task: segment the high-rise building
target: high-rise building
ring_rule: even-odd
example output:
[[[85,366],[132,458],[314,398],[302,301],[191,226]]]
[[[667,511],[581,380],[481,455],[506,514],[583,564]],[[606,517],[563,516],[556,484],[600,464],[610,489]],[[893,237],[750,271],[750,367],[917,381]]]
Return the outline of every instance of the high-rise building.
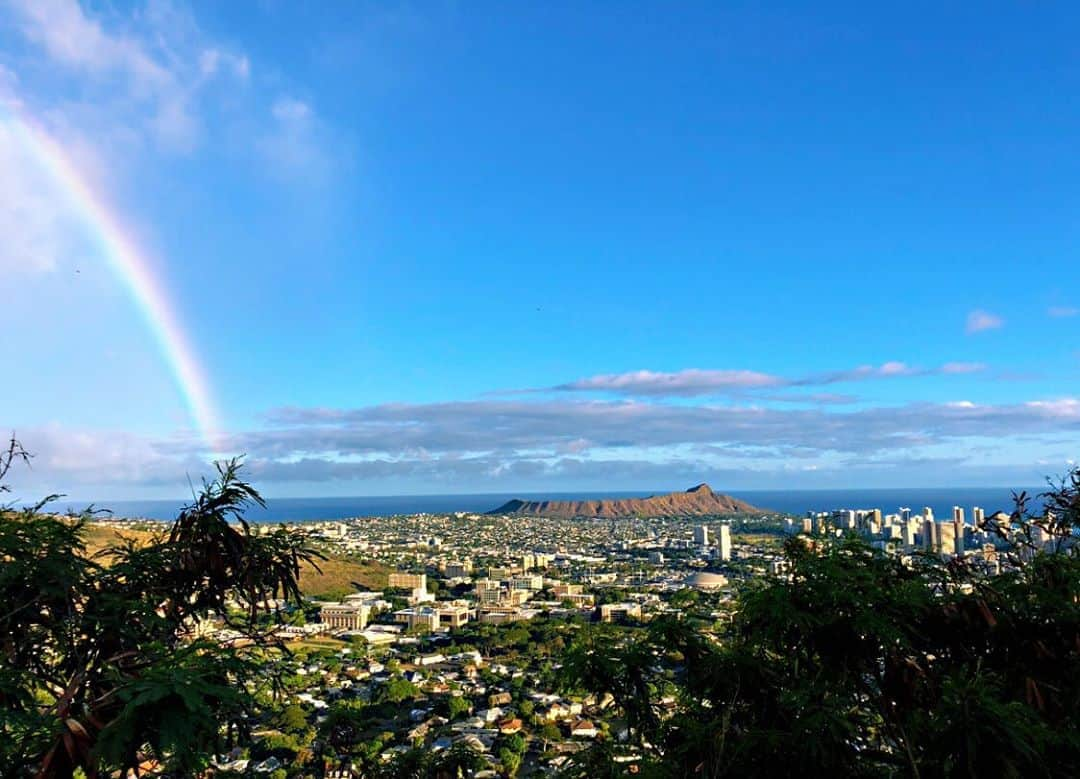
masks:
[[[977,506],[972,508],[972,512],[973,522],[976,528],[980,528],[981,529],[985,522],[985,513],[983,508]]]
[[[694,542],[696,546],[704,547],[709,545],[709,531],[707,526],[701,525],[694,528]]]
[[[939,547],[937,533],[937,527],[932,517],[924,518],[922,525],[922,546],[927,551],[937,551]]]
[[[912,512],[910,507],[900,507],[899,511],[901,519],[905,521],[911,520]]]
[[[956,553],[956,524],[952,521],[943,521],[937,523],[937,531],[938,535],[937,544],[937,551],[944,555],[952,555]]]
[[[924,519],[933,520],[934,518],[933,509],[927,506],[923,508],[923,515]]]
[[[720,560],[727,561],[731,559],[732,549],[731,530],[729,525],[724,524],[719,527],[718,541]]]
[[[959,506],[954,506],[952,510],[953,518],[954,523],[963,523],[965,519],[965,513],[963,508]]]

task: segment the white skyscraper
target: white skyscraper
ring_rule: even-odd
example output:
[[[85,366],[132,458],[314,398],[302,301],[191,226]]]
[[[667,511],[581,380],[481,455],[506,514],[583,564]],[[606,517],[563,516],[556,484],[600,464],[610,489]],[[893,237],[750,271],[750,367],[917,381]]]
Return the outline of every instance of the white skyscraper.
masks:
[[[696,546],[704,547],[709,545],[709,531],[707,526],[701,525],[694,528],[694,542]]]
[[[724,524],[720,526],[719,530],[718,539],[719,551],[721,560],[726,561],[731,560],[732,548],[731,534],[729,525]]]
[[[938,551],[943,555],[952,555],[956,553],[956,526],[953,521],[942,521],[937,523],[938,543]]]
[[[924,518],[922,526],[922,542],[923,548],[927,551],[934,551],[938,549],[937,527],[932,517]]]

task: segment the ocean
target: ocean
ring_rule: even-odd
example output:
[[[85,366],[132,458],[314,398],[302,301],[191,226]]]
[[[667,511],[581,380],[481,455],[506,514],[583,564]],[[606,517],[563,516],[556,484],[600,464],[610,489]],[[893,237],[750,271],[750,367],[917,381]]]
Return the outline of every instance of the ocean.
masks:
[[[270,522],[371,517],[418,513],[484,512],[492,510],[514,498],[527,500],[592,499],[616,497],[642,497],[661,492],[579,493],[540,493],[281,498],[268,499],[266,509],[253,508],[245,515],[252,522]],[[938,518],[951,517],[953,505],[963,506],[970,520],[972,506],[981,506],[988,514],[998,510],[1012,511],[1011,491],[1007,488],[966,487],[950,488],[926,488],[814,490],[733,490],[731,494],[756,506],[780,513],[801,515],[808,511],[826,511],[845,508],[880,508],[886,513],[894,513],[903,505],[918,513],[928,505]],[[115,517],[173,519],[186,501],[178,500],[104,501],[94,504],[100,508],[110,509]],[[64,501],[53,508],[80,508],[87,504]],[[1043,491],[1043,487],[1028,487],[1027,492],[1033,496]]]

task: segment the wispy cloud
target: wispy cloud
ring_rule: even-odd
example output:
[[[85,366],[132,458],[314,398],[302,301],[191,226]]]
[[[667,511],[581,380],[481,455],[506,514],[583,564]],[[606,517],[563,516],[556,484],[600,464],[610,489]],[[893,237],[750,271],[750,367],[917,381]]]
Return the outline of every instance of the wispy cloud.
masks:
[[[998,405],[973,403],[921,403],[843,411],[839,410],[659,404],[628,401],[468,401],[428,404],[389,404],[346,410],[316,409],[282,409],[271,414],[269,429],[239,436],[232,443],[236,449],[288,457],[319,451],[346,454],[420,451],[480,451],[519,452],[563,446],[568,442],[589,441],[597,448],[663,447],[697,443],[782,446],[861,453],[893,449],[908,442],[941,442],[967,436],[989,437],[1059,432],[1080,427],[1080,402],[1071,398]]]
[[[14,124],[0,116],[0,237],[0,270],[7,274],[44,272],[53,270],[61,258],[73,256],[78,242],[78,223],[63,205],[46,174],[34,161],[23,144],[23,139]]]
[[[998,315],[982,310],[973,310],[967,317],[965,330],[967,334],[973,334],[985,331],[1001,328],[1004,324],[1004,319]]]
[[[205,123],[201,103],[207,86],[215,78],[229,77],[245,82],[251,70],[247,57],[208,40],[189,13],[167,3],[156,3],[129,17],[114,13],[92,13],[74,0],[10,0],[10,14],[24,38],[56,67],[56,73],[65,73],[83,97],[52,102],[49,112],[81,111],[83,120],[96,108],[95,124],[105,125],[118,121],[137,129],[159,147],[172,152],[191,153],[202,141]]]
[[[1080,308],[1069,306],[1050,306],[1047,311],[1048,316],[1055,318],[1068,318],[1077,316],[1080,312]]]
[[[165,3],[155,3],[126,16],[110,10],[95,13],[74,0],[9,0],[0,3],[0,23],[13,43],[0,54],[0,140],[0,268],[47,272],[75,258],[73,248],[83,239],[79,219],[19,127],[26,120],[57,143],[92,187],[113,195],[123,189],[145,154],[187,155],[195,151],[204,139],[209,91],[215,82],[246,80],[250,68],[245,56],[208,40],[188,13]]]
[[[718,395],[746,396],[754,390],[800,388],[905,377],[970,374],[986,370],[986,365],[976,362],[949,362],[939,366],[924,368],[897,361],[890,361],[877,365],[863,365],[856,368],[791,377],[740,369],[689,369],[672,372],[641,370],[615,374],[602,374],[554,386],[547,391],[600,393],[641,397],[688,397]],[[793,396],[784,399],[814,401],[815,396]],[[774,393],[769,398],[778,398]]]
[[[289,95],[279,95],[270,108],[271,120],[256,141],[256,148],[271,172],[297,181],[322,182],[329,176],[332,168],[330,149],[333,145],[328,130],[309,102]]]
[[[146,163],[195,157],[214,144],[231,145],[240,135],[258,154],[252,173],[272,172],[292,185],[323,178],[332,167],[329,150],[343,148],[342,138],[326,144],[327,126],[304,101],[281,94],[283,77],[278,73],[261,79],[247,54],[205,33],[189,9],[163,0],[155,0],[126,10],[65,0],[0,0],[0,32],[7,33],[0,55],[0,107],[0,153],[0,268],[45,271],[64,264],[79,236],[66,201],[47,172],[38,165],[33,150],[17,141],[12,116],[27,118],[62,147],[81,175],[122,207],[125,192],[135,189]]]
[[[658,372],[642,370],[618,374],[603,374],[556,386],[554,390],[569,391],[608,392],[623,394],[647,395],[688,396],[707,394],[722,390],[773,387],[785,384],[785,380],[781,377],[750,370],[715,370],[688,369],[675,372]]]

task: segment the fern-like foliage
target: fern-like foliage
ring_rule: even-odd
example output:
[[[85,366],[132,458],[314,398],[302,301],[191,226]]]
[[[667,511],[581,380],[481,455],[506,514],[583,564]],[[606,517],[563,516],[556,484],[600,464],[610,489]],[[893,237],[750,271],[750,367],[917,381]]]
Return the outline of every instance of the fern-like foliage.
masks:
[[[144,544],[123,540],[90,558],[83,539],[90,512],[75,518],[44,513],[45,503],[26,509],[0,509],[0,776],[72,777],[78,770],[90,779],[150,763],[184,777],[204,769],[209,756],[231,739],[245,735],[255,691],[275,682],[264,675],[263,650],[274,641],[265,617],[278,615],[273,605],[281,599],[298,603],[300,567],[322,558],[302,533],[280,530],[268,535],[255,534],[243,517],[246,507],[264,504],[256,489],[243,480],[239,459],[217,465],[217,477],[203,485],[172,526]],[[194,627],[207,618],[225,619],[244,639],[226,645],[195,638]],[[0,477],[23,456],[14,441],[0,461]]]

